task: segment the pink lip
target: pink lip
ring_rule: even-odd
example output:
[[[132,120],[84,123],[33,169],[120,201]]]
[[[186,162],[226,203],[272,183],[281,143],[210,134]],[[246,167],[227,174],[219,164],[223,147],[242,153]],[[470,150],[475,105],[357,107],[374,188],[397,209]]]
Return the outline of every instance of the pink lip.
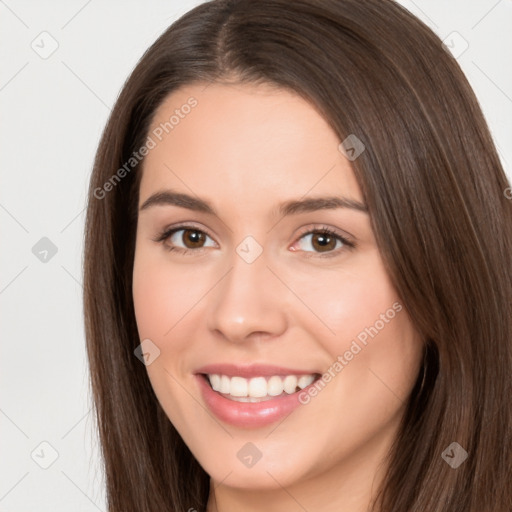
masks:
[[[196,373],[201,374],[219,374],[231,377],[236,376],[247,378],[262,376],[271,376],[275,375],[279,376],[296,375],[298,376],[303,375],[317,374],[318,372],[313,370],[295,369],[263,364],[240,365],[230,364],[211,364],[202,367],[196,370]]]
[[[309,386],[298,392],[289,395],[284,394],[273,399],[253,403],[232,401],[212,389],[205,374],[211,374],[215,373],[230,376],[242,376],[248,378],[258,376],[281,375],[309,375],[318,372],[305,371],[265,365],[240,366],[226,364],[222,365],[210,365],[202,367],[195,376],[198,382],[205,403],[215,416],[225,422],[238,427],[247,428],[256,428],[265,426],[283,419],[302,404],[299,400],[299,394],[307,391]],[[314,385],[314,381],[310,386]]]

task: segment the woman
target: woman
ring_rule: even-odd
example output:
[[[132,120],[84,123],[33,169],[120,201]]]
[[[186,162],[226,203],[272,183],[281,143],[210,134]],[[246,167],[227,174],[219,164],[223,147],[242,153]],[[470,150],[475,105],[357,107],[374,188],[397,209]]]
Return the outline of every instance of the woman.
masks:
[[[122,90],[101,140],[91,180],[86,229],[84,291],[87,343],[94,397],[105,466],[109,510],[285,511],[504,511],[512,509],[509,475],[512,462],[510,405],[512,358],[511,290],[512,202],[506,198],[507,182],[476,99],[457,64],[430,30],[394,2],[371,0],[281,1],[215,0],[196,7],[173,24],[144,55]]]

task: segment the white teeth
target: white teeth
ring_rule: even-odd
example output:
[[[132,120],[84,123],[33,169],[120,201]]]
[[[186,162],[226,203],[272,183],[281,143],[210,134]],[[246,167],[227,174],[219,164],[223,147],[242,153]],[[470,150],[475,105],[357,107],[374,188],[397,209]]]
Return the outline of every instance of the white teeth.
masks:
[[[273,396],[277,396],[283,393],[284,390],[283,381],[280,376],[272,376],[267,382],[267,391],[268,395]]]
[[[221,376],[220,388],[220,390],[219,388],[220,393],[229,393],[230,391],[230,378],[224,375]]]
[[[294,375],[290,375],[285,377],[284,382],[284,391],[289,394],[290,394],[294,393],[297,387],[297,377],[293,376]]]
[[[255,402],[259,399],[274,397],[285,393],[290,394],[295,393],[298,388],[303,389],[311,384],[315,379],[315,375],[300,375],[302,376],[289,375],[284,378],[280,376],[262,377],[255,377],[248,379],[239,376],[229,377],[225,375],[213,374],[208,374],[208,378],[214,391],[230,396],[237,401]]]
[[[302,375],[298,380],[298,386],[302,389],[303,389],[308,386],[314,381],[315,377],[312,375]]]
[[[240,377],[231,377],[230,388],[229,394],[235,397],[244,397],[248,396],[248,383],[247,379]]]
[[[267,395],[267,383],[265,377],[258,377],[254,378],[251,378],[249,382],[247,396],[258,398],[259,397],[263,397]]]
[[[221,387],[221,379],[220,375],[216,374],[213,374],[209,376],[210,382],[214,391],[220,391]]]

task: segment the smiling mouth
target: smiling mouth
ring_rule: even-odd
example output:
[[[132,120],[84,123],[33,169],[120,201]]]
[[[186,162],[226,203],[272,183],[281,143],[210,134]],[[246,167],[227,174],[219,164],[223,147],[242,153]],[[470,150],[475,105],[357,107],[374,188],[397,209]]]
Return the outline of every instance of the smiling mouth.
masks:
[[[209,374],[201,374],[213,391],[230,400],[240,402],[257,403],[282,397],[296,393],[311,385],[319,379],[321,375],[317,373],[310,374],[281,376],[277,375],[269,376],[258,376],[250,378],[246,378],[239,376],[230,376],[219,374]]]

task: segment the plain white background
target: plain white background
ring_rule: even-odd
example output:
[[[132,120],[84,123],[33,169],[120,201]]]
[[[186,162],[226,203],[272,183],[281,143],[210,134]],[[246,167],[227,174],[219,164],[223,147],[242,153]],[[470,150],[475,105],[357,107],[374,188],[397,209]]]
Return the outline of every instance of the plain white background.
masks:
[[[0,255],[0,303],[2,310],[2,338],[0,420],[1,437],[0,512],[38,511],[45,512],[106,510],[97,442],[91,413],[82,313],[81,260],[85,199],[94,153],[108,115],[126,78],[146,48],[179,16],[200,2],[169,0],[134,1],[64,0],[56,1],[0,0],[0,53],[1,163],[0,218],[4,241]],[[509,177],[512,173],[512,2],[508,0],[404,0],[400,2],[425,22],[443,39],[447,38],[479,98]]]

